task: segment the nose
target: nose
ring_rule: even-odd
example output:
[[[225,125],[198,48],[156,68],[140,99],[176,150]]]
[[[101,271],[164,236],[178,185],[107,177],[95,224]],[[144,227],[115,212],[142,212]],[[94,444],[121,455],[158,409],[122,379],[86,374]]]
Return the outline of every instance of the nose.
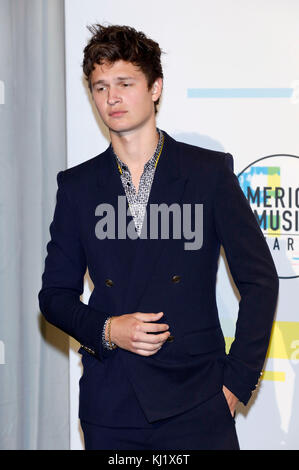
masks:
[[[111,105],[113,105],[120,102],[121,100],[121,99],[117,92],[117,89],[113,87],[112,87],[108,89],[107,99],[107,103]]]

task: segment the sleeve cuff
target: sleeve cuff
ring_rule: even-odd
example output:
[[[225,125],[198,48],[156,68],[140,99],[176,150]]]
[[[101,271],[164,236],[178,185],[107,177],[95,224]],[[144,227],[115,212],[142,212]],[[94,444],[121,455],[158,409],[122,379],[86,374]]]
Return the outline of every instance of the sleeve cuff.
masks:
[[[228,355],[225,362],[223,384],[246,406],[251,397],[253,391],[258,384],[262,372],[250,369],[232,356]]]
[[[94,344],[93,348],[88,345],[82,344],[78,352],[82,351],[82,349],[86,351],[95,357],[101,360],[108,358],[115,353],[118,348],[111,349],[106,346],[105,337],[105,331],[106,323],[109,317],[106,317],[104,321],[99,323],[95,330]]]

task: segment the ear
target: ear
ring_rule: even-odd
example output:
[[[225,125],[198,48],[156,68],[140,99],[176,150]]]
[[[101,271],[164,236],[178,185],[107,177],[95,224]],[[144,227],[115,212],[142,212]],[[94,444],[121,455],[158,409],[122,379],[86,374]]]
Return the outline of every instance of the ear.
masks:
[[[151,92],[152,94],[152,99],[154,102],[158,100],[161,95],[163,86],[163,80],[160,76],[159,78],[157,78],[152,86]]]

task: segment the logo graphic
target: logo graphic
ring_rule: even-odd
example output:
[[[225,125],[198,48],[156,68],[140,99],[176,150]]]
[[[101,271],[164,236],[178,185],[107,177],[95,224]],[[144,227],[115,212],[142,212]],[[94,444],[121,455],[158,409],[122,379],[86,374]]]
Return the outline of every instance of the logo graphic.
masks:
[[[238,176],[241,187],[247,199],[264,234],[274,260],[279,277],[285,279],[299,277],[299,157],[294,155],[284,154],[277,154],[261,158],[248,165]]]

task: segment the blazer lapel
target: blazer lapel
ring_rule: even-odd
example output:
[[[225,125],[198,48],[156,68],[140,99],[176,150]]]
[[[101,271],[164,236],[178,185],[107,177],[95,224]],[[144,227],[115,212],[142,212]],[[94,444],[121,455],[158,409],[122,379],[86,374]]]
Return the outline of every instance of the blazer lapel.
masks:
[[[118,213],[119,195],[123,198],[122,202],[125,206],[125,212],[127,215],[128,209],[128,203],[122,183],[111,145],[110,145],[104,153],[99,158],[97,169],[98,199],[99,203],[107,204],[113,207],[115,212],[115,228],[116,232],[115,237],[109,245],[110,252],[109,253],[113,270],[117,269],[118,273],[122,277],[124,273],[122,264],[123,250],[126,250],[128,256],[133,257],[136,247],[136,243],[132,240],[124,239],[118,240]]]
[[[137,311],[144,292],[147,286],[156,265],[161,256],[162,252],[168,243],[168,240],[154,239],[150,239],[149,228],[150,227],[149,220],[150,211],[149,209],[151,204],[160,204],[164,203],[169,206],[174,203],[181,203],[186,185],[187,177],[181,173],[179,162],[179,150],[177,142],[164,132],[165,139],[163,148],[155,173],[147,206],[146,219],[147,223],[143,225],[141,237],[136,240],[136,250],[131,271],[129,275],[128,286],[123,308],[125,313],[130,313]],[[145,227],[147,227],[147,238],[141,238],[144,233]]]

